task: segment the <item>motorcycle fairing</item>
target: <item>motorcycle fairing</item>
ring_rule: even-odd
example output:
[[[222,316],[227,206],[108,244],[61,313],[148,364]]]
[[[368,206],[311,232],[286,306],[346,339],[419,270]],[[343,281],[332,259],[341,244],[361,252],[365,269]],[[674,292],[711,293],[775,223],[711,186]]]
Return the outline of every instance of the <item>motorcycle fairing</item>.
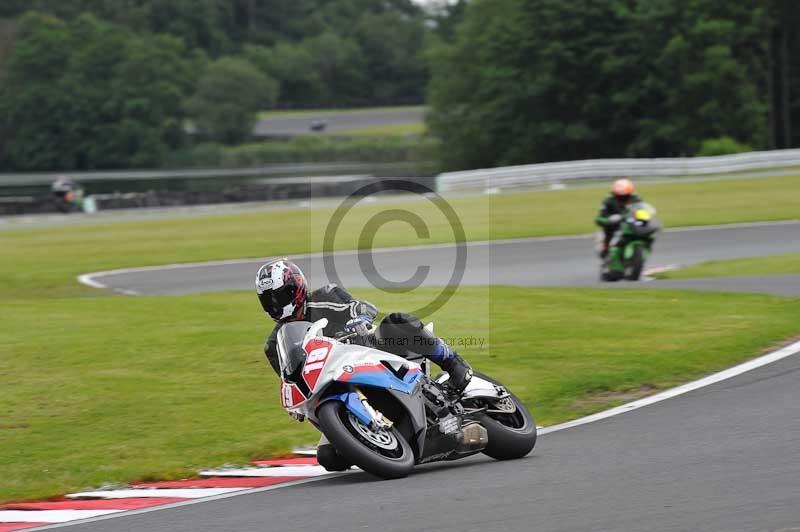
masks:
[[[296,407],[306,401],[307,397],[302,392],[296,384],[287,382],[281,377],[281,403],[284,408]]]
[[[481,397],[492,399],[502,399],[510,395],[504,388],[500,387],[489,381],[474,375],[461,395],[463,399],[469,399]],[[435,380],[441,384],[445,382],[449,379],[449,375],[445,373]]]
[[[642,247],[646,252],[647,247],[643,241],[639,240],[636,240],[631,242],[625,247],[624,252],[624,260],[629,260],[633,257],[636,246]]]
[[[422,372],[419,368],[413,367],[407,370],[407,371],[401,380],[383,364],[367,363],[369,364],[354,365],[347,368],[353,371],[342,371],[335,380],[342,383],[357,384],[400,391],[407,394],[411,394],[416,387],[422,376]]]

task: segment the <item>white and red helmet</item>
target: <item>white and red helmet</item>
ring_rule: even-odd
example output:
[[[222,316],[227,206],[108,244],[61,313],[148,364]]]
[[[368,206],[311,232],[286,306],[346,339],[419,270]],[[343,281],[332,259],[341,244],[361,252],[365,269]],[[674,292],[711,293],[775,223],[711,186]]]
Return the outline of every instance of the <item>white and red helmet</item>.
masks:
[[[276,321],[291,321],[304,319],[307,296],[307,283],[304,275],[297,265],[285,258],[268,262],[261,266],[257,274],[255,284],[257,294],[263,309]]]

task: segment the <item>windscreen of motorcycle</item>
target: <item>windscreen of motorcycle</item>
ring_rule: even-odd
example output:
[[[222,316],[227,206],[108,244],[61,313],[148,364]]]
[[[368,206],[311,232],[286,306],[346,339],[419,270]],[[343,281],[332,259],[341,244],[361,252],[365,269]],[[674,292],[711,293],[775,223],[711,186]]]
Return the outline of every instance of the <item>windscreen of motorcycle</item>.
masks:
[[[280,365],[284,376],[288,381],[292,382],[292,377],[296,375],[306,359],[306,353],[302,346],[305,336],[312,324],[309,322],[299,321],[284,324],[278,331],[277,340],[277,345]]]
[[[646,236],[656,232],[661,228],[660,222],[656,217],[657,210],[650,204],[645,202],[638,202],[630,205],[628,210],[630,218],[632,218],[632,229],[633,233],[642,236]]]

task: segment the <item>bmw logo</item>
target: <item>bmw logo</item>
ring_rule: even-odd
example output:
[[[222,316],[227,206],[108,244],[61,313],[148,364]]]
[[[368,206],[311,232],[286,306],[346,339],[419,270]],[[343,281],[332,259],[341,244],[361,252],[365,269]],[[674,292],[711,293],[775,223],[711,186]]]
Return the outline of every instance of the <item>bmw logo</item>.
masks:
[[[346,365],[342,367],[342,370],[347,373],[352,373],[354,372],[354,368],[350,365]]]

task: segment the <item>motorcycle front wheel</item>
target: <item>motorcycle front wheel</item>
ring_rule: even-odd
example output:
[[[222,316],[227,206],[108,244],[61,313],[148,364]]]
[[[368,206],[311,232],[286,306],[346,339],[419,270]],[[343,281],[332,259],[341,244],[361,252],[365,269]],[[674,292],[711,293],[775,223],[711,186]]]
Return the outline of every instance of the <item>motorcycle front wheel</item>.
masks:
[[[363,470],[383,479],[401,478],[407,476],[413,468],[415,461],[413,452],[409,444],[395,427],[374,431],[355,416],[339,401],[328,401],[321,406],[317,412],[320,428],[339,454]]]
[[[630,269],[626,279],[633,281],[637,281],[640,279],[644,266],[645,261],[643,247],[640,245],[635,245],[630,263]]]

